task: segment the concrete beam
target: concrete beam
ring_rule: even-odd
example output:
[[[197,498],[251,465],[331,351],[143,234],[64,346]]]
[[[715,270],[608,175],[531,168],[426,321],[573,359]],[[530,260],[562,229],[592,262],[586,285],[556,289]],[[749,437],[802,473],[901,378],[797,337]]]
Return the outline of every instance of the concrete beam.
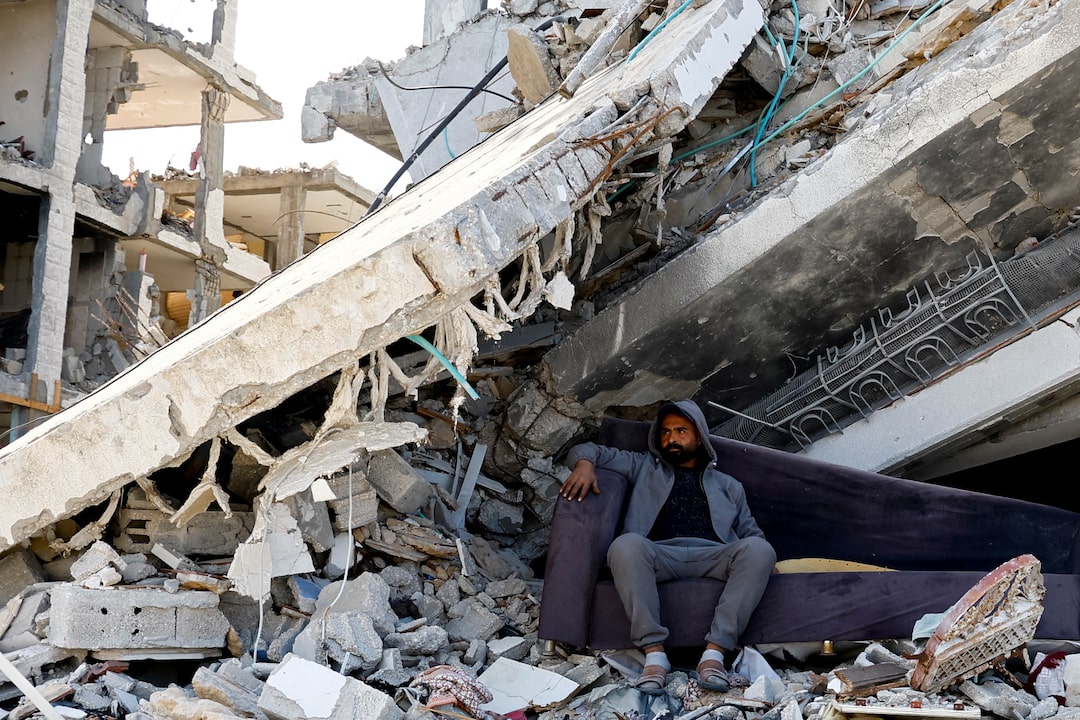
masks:
[[[0,549],[5,549],[56,521],[102,501],[124,484],[186,458],[195,448],[322,379],[406,335],[418,333],[481,292],[491,278],[587,202],[608,169],[609,151],[599,143],[577,142],[606,130],[620,115],[611,98],[631,99],[646,91],[656,102],[650,114],[678,105],[687,113],[668,113],[664,131],[677,133],[704,105],[764,20],[757,0],[715,1],[681,14],[630,63],[619,63],[587,81],[572,99],[554,97],[334,239],[268,279],[72,407],[57,414],[0,451],[0,490],[8,500],[0,508]]]
[[[985,427],[996,424],[1022,406],[1030,406],[1055,393],[1075,393],[1080,386],[1080,333],[1077,329],[1080,309],[1073,309],[1060,319],[912,395],[901,399],[844,429],[843,433],[826,437],[815,442],[803,453],[812,458],[871,471],[889,473],[899,466],[935,451]]]

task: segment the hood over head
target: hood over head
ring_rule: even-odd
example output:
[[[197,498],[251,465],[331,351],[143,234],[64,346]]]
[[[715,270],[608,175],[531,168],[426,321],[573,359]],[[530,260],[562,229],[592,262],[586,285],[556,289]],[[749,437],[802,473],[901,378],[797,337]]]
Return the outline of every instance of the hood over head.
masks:
[[[709,439],[709,429],[704,414],[695,401],[688,399],[666,403],[659,407],[650,429],[648,442],[650,452],[660,458],[659,432],[662,420],[666,416],[673,413],[681,415],[691,421],[697,431],[701,445],[707,455],[709,465],[714,465],[716,461],[716,453]]]

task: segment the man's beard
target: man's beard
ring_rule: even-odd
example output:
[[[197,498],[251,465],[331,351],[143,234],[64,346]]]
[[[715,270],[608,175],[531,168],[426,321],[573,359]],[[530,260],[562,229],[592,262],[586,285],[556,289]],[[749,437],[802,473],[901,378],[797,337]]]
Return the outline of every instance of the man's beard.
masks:
[[[661,453],[662,457],[670,463],[676,465],[680,465],[687,461],[695,458],[695,452],[674,443],[670,443],[663,448]]]

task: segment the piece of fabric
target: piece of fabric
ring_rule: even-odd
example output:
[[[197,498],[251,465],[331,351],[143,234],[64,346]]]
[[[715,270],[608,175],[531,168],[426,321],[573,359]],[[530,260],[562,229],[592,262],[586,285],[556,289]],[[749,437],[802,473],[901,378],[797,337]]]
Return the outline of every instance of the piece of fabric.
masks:
[[[482,719],[490,717],[489,713],[480,707],[493,700],[493,696],[486,686],[460,668],[449,665],[439,665],[430,668],[417,675],[410,683],[410,687],[423,686],[429,690],[428,705],[433,707],[451,703],[467,711],[476,718]]]

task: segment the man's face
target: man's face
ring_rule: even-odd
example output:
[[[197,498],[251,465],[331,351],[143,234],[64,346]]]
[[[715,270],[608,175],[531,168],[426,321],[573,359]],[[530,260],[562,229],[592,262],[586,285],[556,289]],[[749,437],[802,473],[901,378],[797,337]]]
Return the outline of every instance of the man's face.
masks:
[[[661,453],[662,457],[672,464],[678,466],[690,466],[695,464],[700,444],[698,434],[692,422],[686,418],[676,413],[670,413],[661,420],[659,435]]]

